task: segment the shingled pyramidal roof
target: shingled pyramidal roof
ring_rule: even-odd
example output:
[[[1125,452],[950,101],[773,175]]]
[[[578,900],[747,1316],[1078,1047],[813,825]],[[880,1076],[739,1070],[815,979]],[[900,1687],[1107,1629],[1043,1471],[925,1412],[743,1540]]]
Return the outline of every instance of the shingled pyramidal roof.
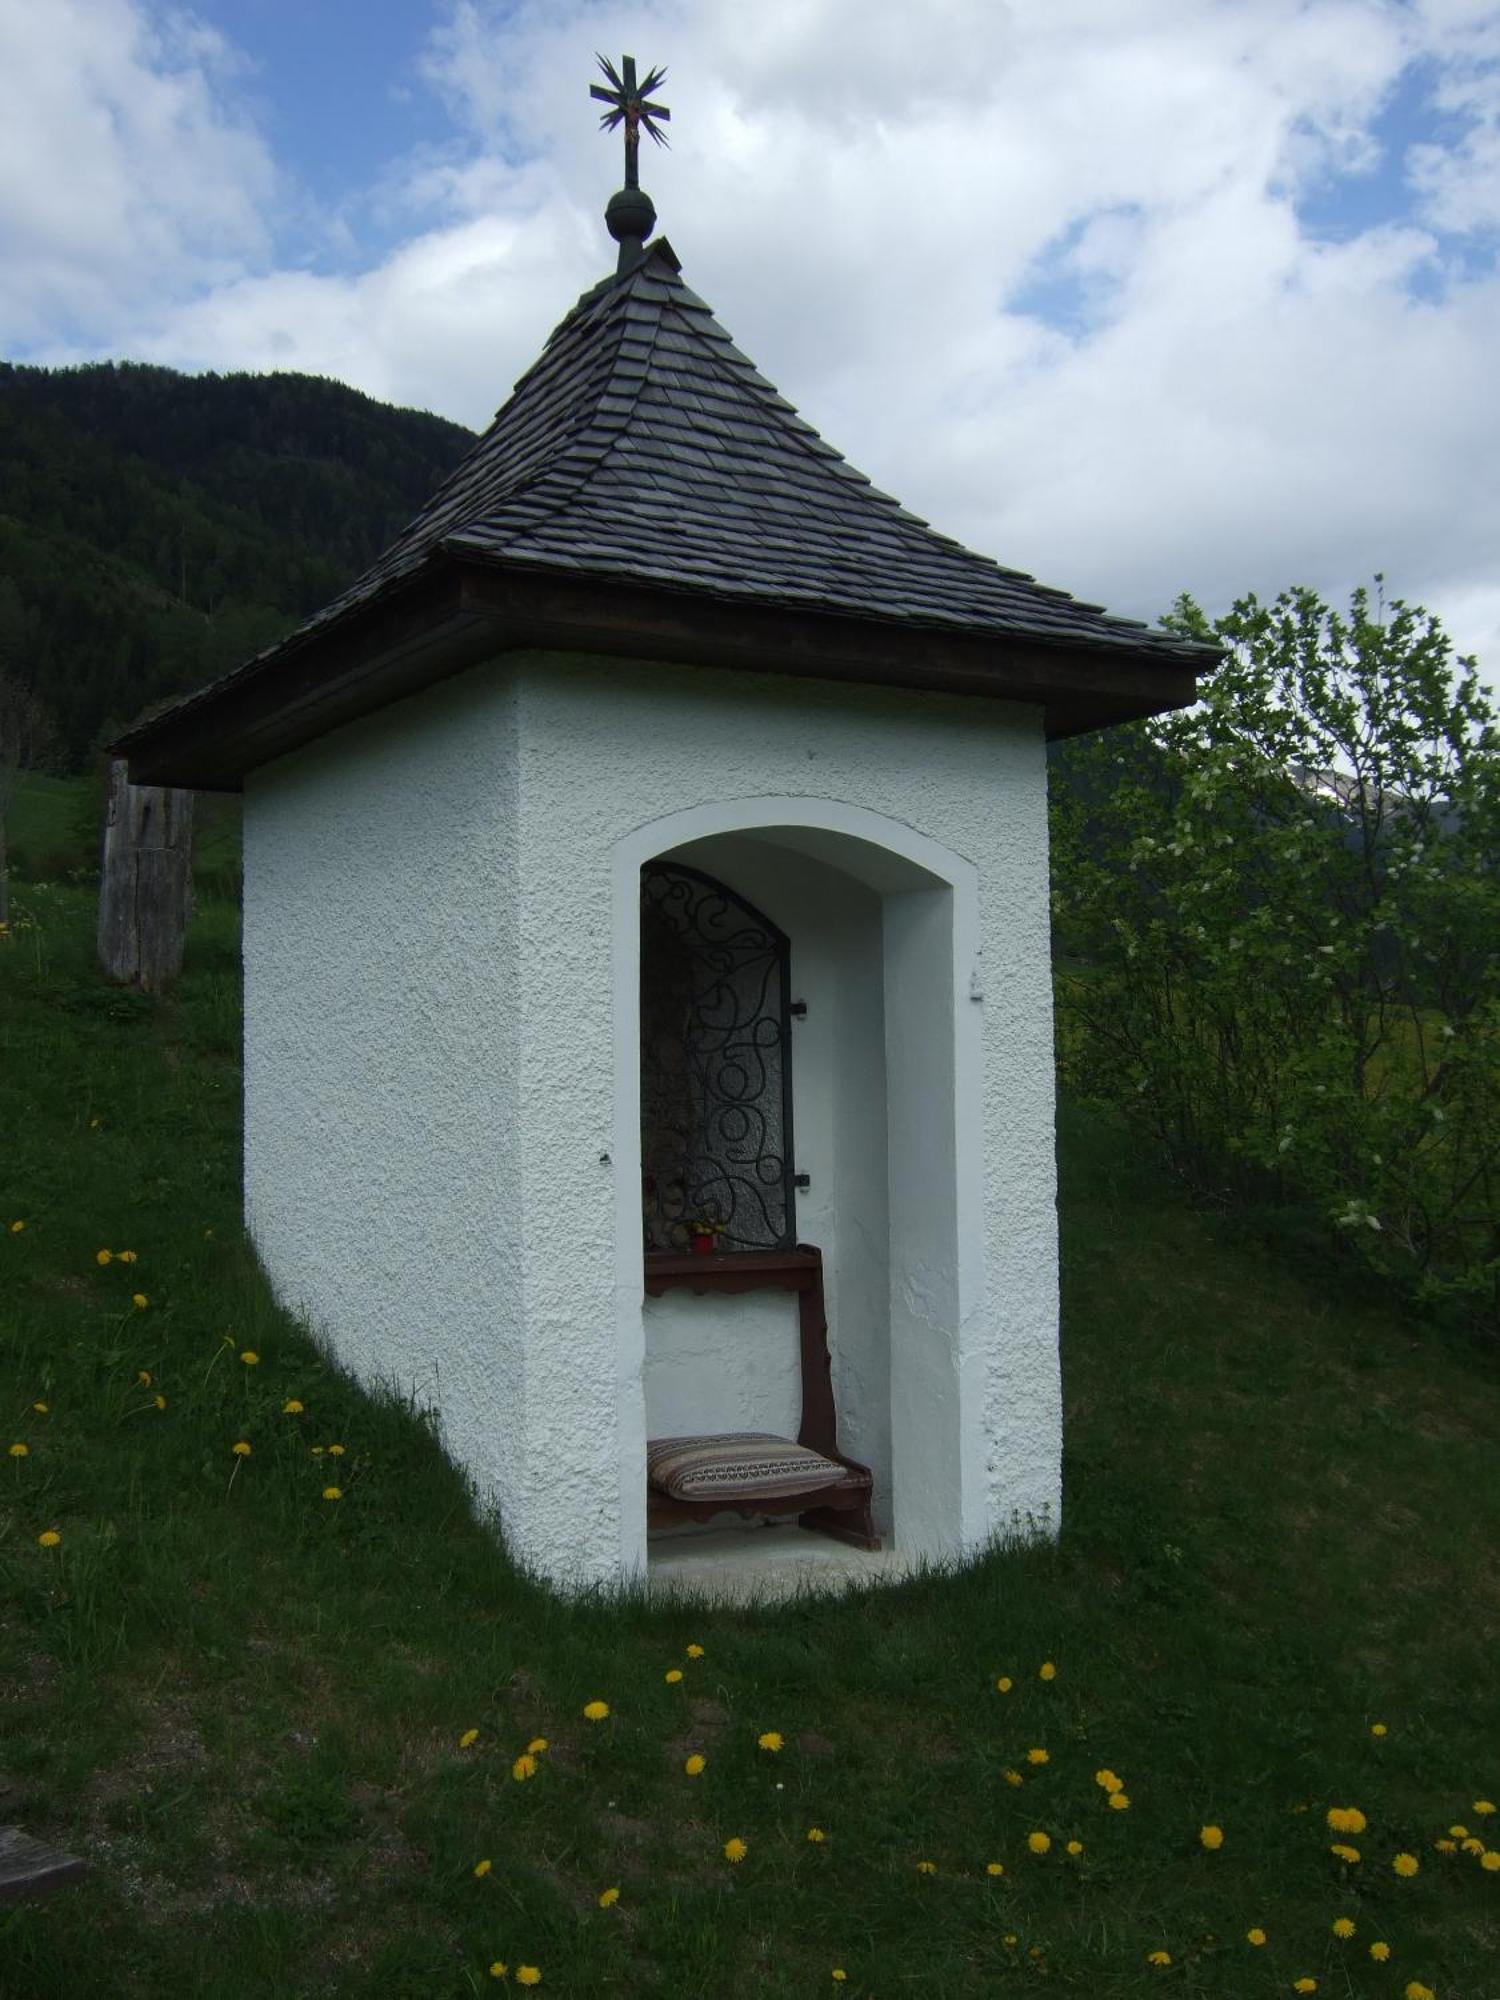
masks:
[[[668,244],[658,241],[634,269],[586,294],[559,327],[484,437],[387,553],[331,611],[369,595],[425,558],[435,548],[513,564],[559,566],[680,588],[1042,639],[1139,649],[1143,643],[1181,655],[1182,643],[1009,570],[936,531],[876,488],[808,425],[734,344],[703,300],[687,287]]]
[[[1051,736],[1191,702],[1195,675],[1218,657],[1214,650],[1105,612],[962,547],[879,491],[811,428],[756,369],[685,282],[671,245],[659,238],[578,301],[478,443],[376,565],[297,632],[231,675],[133,728],[119,743],[137,780],[236,789],[245,770],[365,711],[485,656],[524,644],[985,693],[1042,704]],[[413,591],[441,574],[451,586],[443,601]],[[381,635],[374,612],[397,620]]]

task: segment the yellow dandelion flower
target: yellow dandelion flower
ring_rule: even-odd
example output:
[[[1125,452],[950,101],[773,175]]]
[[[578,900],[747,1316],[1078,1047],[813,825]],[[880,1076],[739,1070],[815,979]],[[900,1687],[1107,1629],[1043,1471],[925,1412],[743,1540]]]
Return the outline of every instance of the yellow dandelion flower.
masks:
[[[1069,1856],[1076,1857],[1084,1851],[1084,1844],[1076,1838],[1067,1842],[1066,1851]]]
[[[1390,1958],[1390,1944],[1382,1940],[1375,1940],[1368,1947],[1370,1957],[1378,1963],[1384,1963]]]
[[[672,1668],[665,1673],[664,1678],[667,1684],[676,1684],[681,1682],[684,1677],[682,1669]]]
[[[142,1369],[138,1371],[137,1381],[142,1386],[148,1387],[152,1385],[153,1377],[149,1370]]]
[[[1413,1979],[1404,1988],[1404,2000],[1436,2000],[1435,1990],[1424,1983]]]
[[[1015,1948],[1018,1943],[1018,1937],[1013,1933],[1003,1935],[1003,1944],[1008,1948]]]
[[[1474,1836],[1469,1836],[1459,1844],[1466,1853],[1481,1855],[1485,1852],[1484,1841]]]
[[[1293,1982],[1293,1990],[1298,1993],[1309,1994],[1317,1991],[1317,1980],[1309,1976],[1303,1976]]]
[[[298,1415],[304,1413],[304,1405],[299,1399],[291,1398],[284,1403],[282,1414]]]
[[[1460,1823],[1449,1827],[1448,1834],[1454,1841],[1461,1841],[1469,1837],[1468,1827]]]
[[[159,1410],[165,1410],[167,1406],[167,1399],[164,1394],[157,1393],[153,1399],[154,1406]]]
[[[549,1749],[549,1741],[544,1737],[539,1736],[532,1739],[526,1747],[528,1755],[540,1755]]]
[[[346,1455],[346,1448],[340,1443],[336,1443],[328,1446],[328,1454],[334,1456],[341,1456]]]
[[[1035,1766],[1046,1765],[1050,1760],[1050,1754],[1045,1748],[1032,1748],[1027,1751],[1027,1762]]]
[[[748,1852],[748,1845],[742,1838],[735,1836],[725,1842],[722,1850],[725,1858],[733,1864],[738,1864],[743,1860]]]
[[[1094,1773],[1094,1782],[1108,1794],[1112,1794],[1119,1791],[1123,1788],[1121,1779],[1111,1770],[1107,1768],[1102,1768]]]
[[[524,1753],[515,1759],[512,1766],[512,1778],[517,1782],[523,1782],[533,1777],[538,1769],[537,1759],[528,1753]]]
[[[1415,1856],[1407,1852],[1401,1852],[1394,1857],[1391,1865],[1394,1871],[1404,1878],[1414,1877],[1419,1871],[1420,1863]]]
[[[252,1447],[248,1441],[240,1440],[235,1443],[232,1448],[233,1455],[243,1459],[252,1455]]]
[[[516,1974],[516,1980],[519,1985],[533,1987],[542,1983],[542,1974],[539,1968],[531,1965],[522,1964],[517,1967]]]
[[[16,1441],[8,1448],[11,1458],[20,1459],[29,1456],[29,1447],[25,1442]]]
[[[1343,1861],[1351,1865],[1359,1863],[1361,1859],[1361,1851],[1357,1848],[1345,1843],[1333,1843],[1330,1847],[1330,1852]]]
[[[108,1266],[113,1260],[113,1252],[106,1248],[101,1248],[96,1253],[96,1262],[100,1267]]]
[[[1001,1676],[996,1679],[995,1685],[998,1692],[1005,1693],[1012,1691],[1013,1682],[1010,1676]]]
[[[705,1650],[702,1645],[695,1642],[687,1645],[685,1649],[686,1656],[693,1659],[698,1659],[705,1656]]]
[[[1200,1827],[1199,1840],[1203,1848],[1209,1851],[1216,1851],[1223,1847],[1224,1835],[1222,1828],[1217,1825],[1210,1824]]]
[[[1447,1854],[1457,1853],[1457,1843],[1451,1839],[1445,1837],[1436,1839],[1433,1844],[1437,1851]]]
[[[1045,1831],[1035,1830],[1027,1835],[1027,1845],[1032,1854],[1043,1855],[1050,1851],[1052,1844],[1051,1838]]]
[[[138,1254],[133,1250],[124,1250],[116,1254],[119,1261],[127,1265],[134,1265],[138,1260]]]
[[[137,1292],[132,1295],[132,1304],[137,1309],[145,1309],[149,1304],[149,1299],[147,1295]]]
[[[768,1752],[777,1753],[781,1751],[784,1746],[784,1739],[780,1733],[774,1730],[761,1733],[757,1739],[758,1747]]]
[[[1495,1872],[1500,1871],[1500,1851],[1486,1849],[1480,1855],[1480,1866],[1487,1872]]]
[[[480,1732],[478,1728],[469,1728],[463,1732],[458,1740],[458,1747],[465,1749],[469,1748],[479,1740]]]
[[[1486,1816],[1494,1814],[1496,1810],[1495,1803],[1487,1799],[1479,1799],[1472,1802],[1472,1809],[1475,1814],[1481,1816]]]
[[[52,1528],[40,1533],[37,1538],[39,1546],[46,1548],[51,1548],[59,1545],[62,1538],[60,1533]]]
[[[1055,1679],[1057,1674],[1057,1668],[1053,1662],[1047,1661],[1038,1668],[1038,1677],[1045,1682],[1049,1682]]]
[[[597,1899],[599,1907],[606,1909],[613,1907],[620,1899],[621,1892],[619,1886],[611,1886],[603,1890]]]
[[[1006,1768],[1003,1773],[1004,1781],[1013,1786],[1021,1786],[1024,1781],[1021,1773],[1013,1768]]]
[[[842,1967],[833,1967],[831,1973],[831,1978],[836,1983],[844,1983],[847,1979],[847,1973]]]
[[[920,1859],[915,1864],[917,1873],[926,1876],[934,1876],[938,1870],[935,1862],[929,1859]]]
[[[508,1967],[505,1962],[497,1960],[491,1963],[489,1970],[490,1977],[498,1980],[506,1978],[508,1973]]]
[[[10,1233],[17,1234],[21,1233],[26,1229],[26,1224],[24,1220],[18,1219],[11,1222],[9,1226]]]
[[[1344,1915],[1335,1919],[1331,1926],[1332,1934],[1341,1939],[1347,1939],[1353,1937],[1356,1932],[1356,1926],[1353,1920]]]
[[[1108,1798],[1108,1804],[1111,1809],[1122,1811],[1129,1809],[1131,1801],[1125,1791],[1121,1790],[1110,1794]]]
[[[1171,1954],[1166,1951],[1158,1949],[1147,1954],[1147,1962],[1155,1966],[1164,1968],[1170,1966],[1172,1962]]]
[[[991,1861],[986,1864],[986,1874],[993,1878],[1002,1877],[1005,1873],[1004,1865],[997,1861]]]
[[[1388,1733],[1387,1725],[1382,1722],[1376,1722],[1371,1725],[1370,1733],[1377,1738],[1384,1738]]]
[[[694,1753],[686,1758],[683,1767],[684,1771],[688,1776],[693,1777],[700,1775],[706,1767],[706,1759],[702,1754]]]
[[[1352,1807],[1336,1807],[1328,1809],[1325,1822],[1332,1831],[1358,1834],[1366,1831],[1368,1823],[1365,1815],[1360,1809]]]
[[[44,1401],[35,1401],[32,1406],[33,1412],[40,1414],[45,1414],[49,1413],[49,1405]]]
[[[1263,1947],[1267,1941],[1267,1933],[1261,1926],[1255,1926],[1246,1931],[1246,1941],[1253,1947]]]
[[[813,1826],[807,1830],[806,1837],[807,1842],[814,1844],[823,1844],[827,1838],[826,1832],[819,1827]]]
[[[343,1496],[342,1489],[334,1485],[330,1485],[322,1490],[322,1497],[325,1501],[334,1502],[341,1500]]]
[[[239,1358],[242,1364],[248,1367],[259,1366],[260,1356],[255,1350],[247,1349],[240,1352]]]
[[[483,1858],[474,1865],[473,1874],[477,1879],[481,1879],[488,1875],[492,1872],[492,1861],[488,1858]]]
[[[582,1713],[584,1717],[592,1722],[597,1722],[607,1718],[610,1713],[609,1705],[602,1700],[596,1699],[585,1704]]]

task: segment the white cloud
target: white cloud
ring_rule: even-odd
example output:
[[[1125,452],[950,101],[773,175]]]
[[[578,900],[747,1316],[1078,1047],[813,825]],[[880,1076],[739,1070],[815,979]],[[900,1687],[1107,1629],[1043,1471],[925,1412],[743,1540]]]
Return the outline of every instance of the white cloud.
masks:
[[[10,348],[127,327],[133,311],[223,279],[268,244],[261,211],[273,193],[274,174],[268,151],[225,100],[235,58],[221,37],[185,16],[148,13],[124,0],[0,0],[0,312],[0,341]]]
[[[461,0],[441,13],[426,67],[456,126],[451,149],[393,163],[381,189],[384,217],[406,217],[406,241],[366,270],[316,274],[275,269],[255,241],[272,199],[269,166],[214,79],[222,53],[175,51],[123,0],[55,0],[44,18],[64,69],[81,20],[113,23],[114,56],[75,86],[82,108],[139,71],[150,120],[116,134],[113,179],[134,191],[133,254],[100,256],[65,183],[26,198],[54,277],[32,294],[41,347],[135,352],[194,366],[294,367],[341,376],[374,393],[483,423],[579,291],[608,267],[600,210],[619,177],[619,140],[599,137],[586,95],[596,49],[670,63],[671,153],[643,147],[643,172],[689,277],[761,366],[854,461],[949,532],[1120,610],[1153,616],[1185,585],[1213,609],[1242,589],[1307,581],[1335,596],[1382,567],[1393,592],[1431,603],[1500,672],[1500,604],[1487,580],[1500,531],[1500,406],[1489,385],[1498,282],[1481,233],[1496,221],[1500,10],[1468,0],[1133,0],[933,0],[918,15],[897,0],[760,0],[750,34],[738,0]],[[1299,221],[1299,200],[1379,165],[1378,114],[1420,58],[1448,123],[1408,159],[1416,220],[1385,219],[1335,244]],[[174,150],[197,168],[191,196],[163,166]],[[1063,323],[1041,313],[1063,291],[1076,309]]]

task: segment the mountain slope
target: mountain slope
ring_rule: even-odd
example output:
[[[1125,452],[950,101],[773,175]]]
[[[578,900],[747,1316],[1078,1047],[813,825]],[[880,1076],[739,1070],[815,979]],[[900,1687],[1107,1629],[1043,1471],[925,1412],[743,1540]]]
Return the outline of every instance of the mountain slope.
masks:
[[[384,548],[473,441],[467,431],[436,416],[387,406],[335,382],[299,375],[186,376],[138,363],[107,363],[57,371],[0,364],[0,670],[14,672],[37,692],[55,719],[64,763],[75,768],[101,734],[156,699],[189,690],[263,646],[328,600]]]

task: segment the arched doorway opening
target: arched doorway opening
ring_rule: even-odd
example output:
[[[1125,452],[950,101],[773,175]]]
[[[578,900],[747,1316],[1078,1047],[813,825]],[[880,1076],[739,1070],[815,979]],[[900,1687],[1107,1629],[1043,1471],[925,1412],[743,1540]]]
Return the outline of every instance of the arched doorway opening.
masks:
[[[621,1380],[640,1384],[622,1433],[622,1493],[645,1556],[644,1459],[647,1436],[756,1429],[795,1438],[802,1387],[794,1301],[775,1292],[731,1298],[659,1297],[640,1303],[660,1115],[642,1049],[651,1032],[649,917],[642,927],[642,883],[660,875],[714,884],[786,943],[785,1167],[791,1186],[784,1234],[823,1253],[840,1448],[873,1468],[876,1530],[905,1557],[952,1558],[983,1538],[983,1450],[976,1401],[964,1397],[961,1327],[981,1295],[978,1022],[968,991],[978,941],[975,873],[966,861],[874,813],[825,801],[753,801],[677,814],[621,844],[619,889],[632,906],[615,939],[626,954],[616,1002],[636,1001],[617,1071],[618,1138],[640,1163],[643,1220],[620,1216]],[[689,995],[679,976],[674,1006]]]

